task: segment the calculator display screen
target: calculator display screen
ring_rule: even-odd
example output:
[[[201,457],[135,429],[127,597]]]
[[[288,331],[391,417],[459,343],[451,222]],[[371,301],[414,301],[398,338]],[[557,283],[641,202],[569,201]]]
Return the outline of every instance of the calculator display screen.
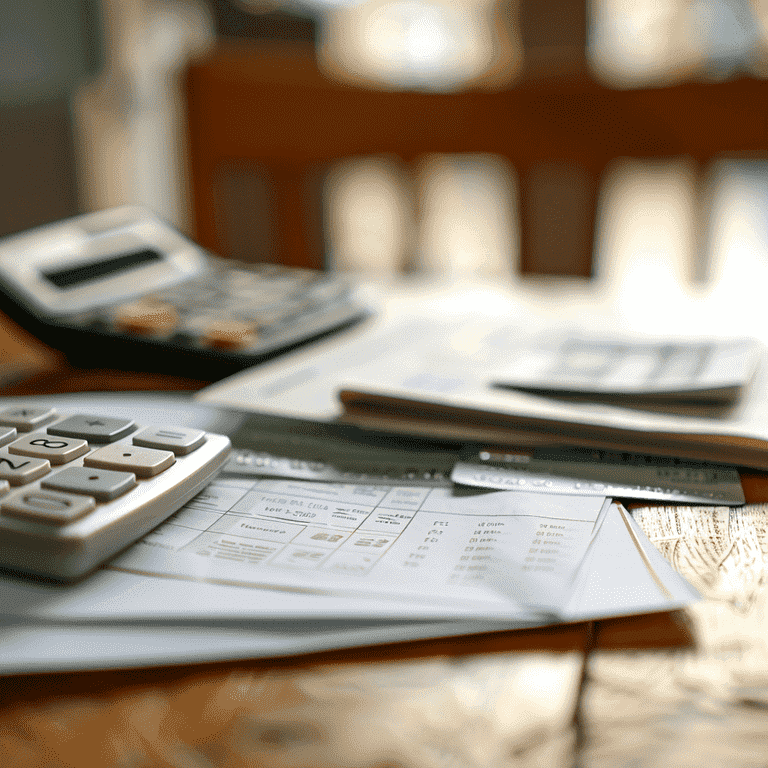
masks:
[[[148,262],[162,261],[164,257],[157,251],[152,249],[143,249],[143,250],[122,254],[105,259],[59,270],[42,273],[44,277],[59,288],[68,288],[109,275],[131,269]]]

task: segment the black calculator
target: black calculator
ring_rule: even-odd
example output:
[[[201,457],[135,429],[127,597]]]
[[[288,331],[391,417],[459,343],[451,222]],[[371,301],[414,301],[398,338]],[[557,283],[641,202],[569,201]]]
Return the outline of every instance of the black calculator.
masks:
[[[353,324],[370,314],[349,282],[337,274],[270,264],[245,264],[213,256],[145,208],[126,206],[79,216],[0,239],[0,309],[41,340],[62,351],[75,366],[168,373],[206,380],[217,380],[311,340]]]

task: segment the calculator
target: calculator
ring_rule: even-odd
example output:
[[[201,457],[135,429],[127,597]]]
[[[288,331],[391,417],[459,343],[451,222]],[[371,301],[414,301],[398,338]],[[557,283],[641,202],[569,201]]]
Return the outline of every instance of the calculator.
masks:
[[[350,283],[338,274],[271,264],[246,264],[213,256],[144,207],[125,206],[75,217],[0,239],[0,309],[37,337],[65,353],[75,366],[167,373],[214,381],[365,318],[369,313]]]
[[[228,437],[198,429],[168,424],[139,425],[130,418],[107,417],[93,413],[63,413],[52,407],[16,405],[0,411],[0,568],[70,582],[84,575],[161,523],[207,485],[223,467],[232,448]]]

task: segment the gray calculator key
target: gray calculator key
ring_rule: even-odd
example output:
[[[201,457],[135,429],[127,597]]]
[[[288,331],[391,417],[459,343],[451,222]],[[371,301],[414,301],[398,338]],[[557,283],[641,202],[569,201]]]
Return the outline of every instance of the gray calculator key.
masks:
[[[173,452],[128,445],[123,444],[106,445],[96,450],[84,459],[84,466],[116,470],[121,470],[134,473],[138,476],[148,478],[159,474],[174,464],[176,460]]]
[[[136,476],[131,473],[81,467],[69,467],[62,470],[41,482],[42,487],[78,494],[93,495],[98,501],[109,501],[129,491],[137,485]]]
[[[13,454],[29,456],[48,459],[52,464],[64,464],[81,456],[89,451],[89,446],[87,442],[81,439],[49,435],[36,432],[24,436],[8,446],[8,451]]]
[[[48,460],[37,458],[30,458],[9,454],[6,448],[0,451],[0,479],[6,480],[12,485],[23,485],[38,479],[50,472],[51,466]]]
[[[95,509],[96,503],[93,497],[63,493],[59,491],[54,491],[39,489],[31,489],[16,493],[0,505],[0,512],[6,515],[57,525],[63,525],[82,517]]]
[[[136,423],[130,420],[83,414],[79,414],[66,418],[46,430],[50,434],[78,438],[97,443],[110,443],[119,440],[137,429]]]
[[[133,443],[138,446],[172,451],[175,455],[186,455],[192,452],[205,443],[205,432],[196,429],[173,427],[159,427],[155,428],[147,428],[138,433],[133,439]]]
[[[52,421],[57,415],[56,410],[52,408],[38,407],[15,407],[0,411],[0,425],[14,427],[20,432],[27,432],[38,428]]]

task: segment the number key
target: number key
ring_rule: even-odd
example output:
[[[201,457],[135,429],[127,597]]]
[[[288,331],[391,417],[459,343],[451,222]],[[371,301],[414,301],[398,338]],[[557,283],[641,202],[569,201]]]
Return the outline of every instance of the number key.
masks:
[[[67,494],[59,492],[34,489],[17,491],[0,505],[0,510],[3,514],[24,519],[29,519],[54,525],[64,525],[80,518],[95,509],[96,505],[95,499],[87,496]]]
[[[89,446],[85,440],[63,437],[56,437],[39,433],[32,433],[22,437],[8,446],[9,453],[47,459],[53,464],[63,464],[73,460],[88,452]]]
[[[6,480],[12,485],[23,485],[37,479],[50,472],[51,466],[48,460],[37,458],[27,458],[10,454],[4,448],[0,453],[0,479]]]

